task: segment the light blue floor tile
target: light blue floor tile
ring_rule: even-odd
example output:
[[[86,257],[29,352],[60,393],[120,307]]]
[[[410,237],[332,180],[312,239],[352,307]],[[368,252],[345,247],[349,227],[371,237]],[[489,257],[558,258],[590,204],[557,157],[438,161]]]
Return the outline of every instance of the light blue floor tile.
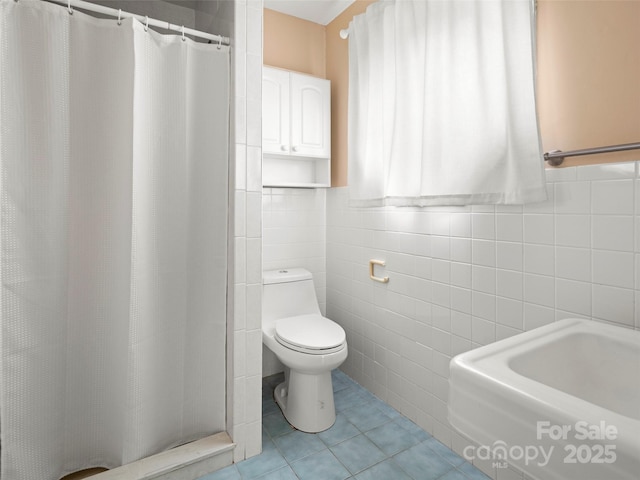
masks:
[[[317,435],[306,433],[299,431],[293,431],[293,432],[274,438],[274,443],[288,462],[292,462],[296,460],[326,448],[326,446]]]
[[[353,475],[385,459],[386,455],[373,443],[365,436],[361,434],[353,438],[332,447],[330,449],[337,458]]]
[[[356,405],[363,404],[363,398],[358,388],[354,387],[350,387],[339,391],[334,394],[334,401],[335,407],[337,411],[343,411]]]
[[[263,397],[262,402],[262,413],[263,417],[270,414],[275,413],[280,411],[279,407],[277,405],[272,397]]]
[[[334,393],[349,387],[353,385],[354,382],[347,376],[342,372],[338,370],[334,370],[332,373],[332,379],[333,389]]]
[[[393,421],[401,426],[417,439],[420,442],[430,439],[431,435],[417,425],[407,418],[402,416],[400,416]]]
[[[388,455],[393,455],[419,443],[419,440],[396,422],[389,422],[366,432],[366,436],[378,446],[382,451]]]
[[[263,395],[262,399],[263,417],[263,450],[262,454],[203,477],[198,480],[349,480],[490,480],[482,472],[453,452],[415,424],[352,380],[342,372],[335,370],[332,374],[337,415],[336,422],[329,430],[315,434],[309,434],[298,431],[289,425],[273,398],[273,388],[284,380],[282,373],[263,379]]]
[[[431,438],[424,442],[425,446],[426,445],[451,464],[455,466],[461,465],[465,460],[446,446],[434,438]]]
[[[256,478],[267,473],[274,471],[287,465],[287,462],[277,450],[269,450],[267,451],[263,451],[260,455],[255,456],[237,464],[236,465],[243,479]]]
[[[350,477],[350,473],[335,457],[330,451],[326,449],[306,457],[292,463],[292,468],[300,480],[344,480]]]
[[[388,459],[362,472],[355,476],[355,480],[412,480],[398,465],[393,459]]]
[[[374,403],[369,402],[364,404],[351,407],[343,412],[347,419],[363,433],[391,420],[387,415],[378,409]]]
[[[338,413],[336,417],[336,421],[332,427],[318,434],[318,437],[328,446],[332,446],[350,438],[357,436],[361,433],[354,425],[349,422],[343,414]]]
[[[469,478],[463,474],[463,473],[456,469],[453,469],[437,480],[469,480]]]
[[[264,416],[262,422],[264,428],[270,436],[272,438],[291,432],[293,429],[290,425],[279,410],[277,412]]]
[[[402,468],[406,472],[415,480],[435,480],[454,468],[451,464],[446,461],[426,445],[422,443],[402,452],[393,457]]]
[[[294,473],[291,468],[288,464],[287,466],[261,476],[255,480],[297,480],[298,478]]]
[[[490,477],[489,477],[476,467],[470,463],[465,461],[464,463],[457,467],[460,471],[464,473],[470,480],[490,480]]]
[[[198,480],[241,480],[241,476],[235,464],[229,466],[215,472],[204,476],[199,478]]]

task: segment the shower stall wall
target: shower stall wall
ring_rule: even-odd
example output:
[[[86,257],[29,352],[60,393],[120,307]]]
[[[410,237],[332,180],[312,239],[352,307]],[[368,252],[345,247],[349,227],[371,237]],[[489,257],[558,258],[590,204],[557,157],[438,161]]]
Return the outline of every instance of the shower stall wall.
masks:
[[[90,467],[114,468],[163,450],[226,429],[226,332],[229,100],[229,49],[156,33],[134,20],[101,20],[38,0],[0,0],[0,377],[1,479],[57,479],[68,473]]]

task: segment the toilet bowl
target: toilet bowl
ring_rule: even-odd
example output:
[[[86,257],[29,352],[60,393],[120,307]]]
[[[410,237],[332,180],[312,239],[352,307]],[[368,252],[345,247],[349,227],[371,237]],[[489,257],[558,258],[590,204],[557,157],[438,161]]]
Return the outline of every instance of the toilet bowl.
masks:
[[[316,296],[311,273],[301,268],[268,271],[263,272],[263,311],[262,330],[263,344],[272,351],[285,366],[285,381],[276,387],[274,393],[276,401],[288,422],[294,427],[304,432],[315,433],[328,429],[336,421],[331,372],[345,361],[348,352],[345,333],[341,326],[321,315]]]

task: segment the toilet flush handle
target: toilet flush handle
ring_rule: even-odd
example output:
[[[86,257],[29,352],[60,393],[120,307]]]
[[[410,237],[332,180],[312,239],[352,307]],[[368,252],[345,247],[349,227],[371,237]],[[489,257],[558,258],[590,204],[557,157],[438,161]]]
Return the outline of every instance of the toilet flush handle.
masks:
[[[387,283],[389,282],[389,278],[388,276],[382,277],[378,277],[374,275],[374,267],[375,265],[386,266],[385,261],[381,260],[370,259],[369,264],[369,274],[371,279],[378,282],[383,283]]]

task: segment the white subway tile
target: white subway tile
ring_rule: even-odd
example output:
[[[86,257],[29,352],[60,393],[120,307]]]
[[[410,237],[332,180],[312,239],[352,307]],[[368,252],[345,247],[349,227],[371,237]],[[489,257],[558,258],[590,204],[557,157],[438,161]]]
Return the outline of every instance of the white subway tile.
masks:
[[[450,256],[452,261],[468,263],[471,263],[472,257],[472,251],[471,244],[472,240],[468,238],[451,238],[450,249]]]
[[[598,250],[593,250],[592,254],[593,282],[598,284],[628,288],[634,288],[634,253],[628,253]]]
[[[625,162],[623,163],[600,164],[580,166],[577,170],[577,180],[601,180],[624,179],[635,178],[635,162]]]
[[[484,240],[472,239],[472,260],[474,264],[491,267],[495,267],[496,263],[496,246],[495,241],[489,240]]]
[[[234,322],[233,326],[234,330],[244,330],[246,327],[246,284],[234,284]]]
[[[547,198],[545,201],[528,204],[525,204],[523,209],[524,213],[542,213],[553,214],[555,202],[554,201],[554,186],[552,183],[546,184]]]
[[[554,278],[549,276],[536,275],[532,274],[524,274],[524,299],[526,302],[549,307],[553,307],[555,303],[555,291]]]
[[[630,216],[612,216],[594,215],[592,218],[592,245],[594,249],[601,249],[632,252],[634,249],[634,217]]]
[[[235,188],[238,190],[242,190],[246,189],[246,145],[242,144],[235,144]]]
[[[591,245],[591,216],[587,215],[555,215],[556,244],[564,246],[589,248]]]
[[[451,333],[436,328],[432,328],[432,342],[431,346],[434,350],[438,351],[447,355],[451,355]]]
[[[432,263],[432,280],[442,283],[450,284],[451,274],[451,262],[446,260],[434,259]]]
[[[463,263],[451,262],[451,284],[460,287],[467,288],[471,288],[471,265],[467,263]]]
[[[470,341],[471,339],[471,332],[472,328],[471,326],[472,318],[470,314],[465,313],[456,311],[452,311],[450,318],[450,327],[453,334],[463,338]]]
[[[591,200],[592,204],[592,214],[598,214],[621,215],[632,215],[634,212],[634,181],[630,179],[625,180],[619,180],[597,181],[592,182]]]
[[[247,146],[247,167],[246,175],[247,173],[246,187],[248,191],[257,192],[262,193],[262,149],[258,146]]]
[[[450,260],[450,238],[441,236],[433,236],[431,240],[431,249],[433,258],[438,258],[446,260]]]
[[[591,250],[587,249],[566,247],[562,247],[556,246],[556,276],[561,278],[589,282],[591,281]]]
[[[447,213],[430,213],[431,230],[431,234],[435,235],[448,236],[450,235],[450,215]]]
[[[472,235],[474,239],[480,239],[491,240],[495,239],[495,214],[478,213],[474,213],[471,215],[472,229]]]
[[[496,325],[496,341],[497,341],[511,337],[520,333],[522,333],[522,330],[509,327],[497,324]]]
[[[468,238],[471,237],[471,213],[451,213],[450,216],[450,233],[452,237],[464,237]]]
[[[492,267],[487,267],[479,265],[472,265],[472,288],[473,290],[490,294],[495,294],[496,290],[496,269]]]
[[[464,288],[460,288],[452,286],[451,289],[451,309],[454,310],[465,313],[471,313],[472,309],[472,294],[470,289]]]
[[[252,8],[248,5],[246,18],[247,40],[247,53],[250,54],[262,55],[262,8]]]
[[[547,182],[571,182],[576,180],[577,173],[576,172],[576,167],[566,167],[562,168],[545,168],[546,178]]]
[[[236,237],[242,237],[246,236],[246,193],[243,191],[235,191],[234,220],[234,228]]]
[[[501,297],[497,297],[497,303],[496,320],[498,324],[522,331],[523,329],[523,301]]]
[[[496,325],[494,322],[490,321],[474,316],[472,319],[472,342],[482,345],[486,345],[492,343],[496,341],[496,334],[495,329]]]
[[[555,247],[550,245],[546,245],[524,244],[524,271],[527,273],[534,273],[542,275],[548,275],[553,276],[555,273]]]
[[[555,190],[555,213],[568,214],[589,214],[591,206],[591,198],[590,193],[591,183],[586,181],[579,182],[562,182],[554,184]]]
[[[495,321],[496,309],[496,296],[476,291],[472,291],[472,313],[474,317],[479,317],[491,321]]]
[[[501,296],[517,300],[522,300],[523,296],[523,273],[509,270],[497,269],[497,294]]]
[[[555,320],[554,309],[537,304],[525,303],[524,306],[524,330],[528,331],[538,327],[553,323]]]
[[[545,244],[554,245],[554,215],[538,214],[524,214],[524,242],[528,243]]]
[[[630,326],[634,326],[634,291],[630,289],[624,289],[602,285],[592,284],[592,315],[597,318],[612,322]]]
[[[496,214],[496,236],[497,240],[516,242],[521,242],[523,238],[523,216],[520,214]]]
[[[246,233],[247,237],[257,238],[261,236],[262,232],[262,193],[250,192],[246,196]]]
[[[523,243],[507,242],[499,242],[496,243],[496,266],[501,269],[505,269],[518,271],[522,271],[523,267]]]
[[[556,308],[562,310],[589,316],[591,315],[591,284],[584,282],[578,282],[570,280],[556,279]]]

